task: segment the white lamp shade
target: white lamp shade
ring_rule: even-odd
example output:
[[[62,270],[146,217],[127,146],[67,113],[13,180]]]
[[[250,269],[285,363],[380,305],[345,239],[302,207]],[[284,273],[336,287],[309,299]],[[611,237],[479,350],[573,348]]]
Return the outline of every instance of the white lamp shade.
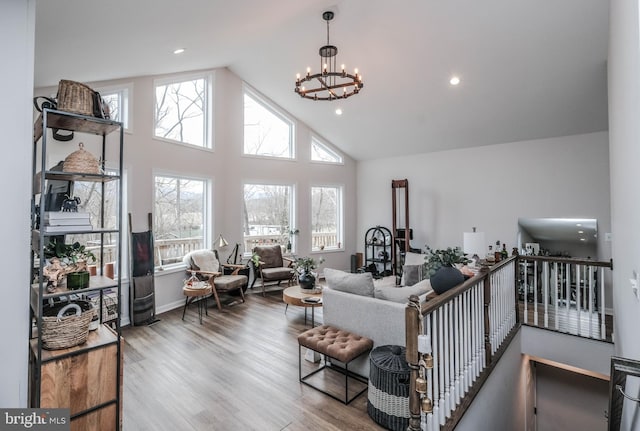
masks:
[[[484,232],[464,232],[463,237],[463,251],[470,257],[476,255],[482,258],[486,253],[486,241]]]

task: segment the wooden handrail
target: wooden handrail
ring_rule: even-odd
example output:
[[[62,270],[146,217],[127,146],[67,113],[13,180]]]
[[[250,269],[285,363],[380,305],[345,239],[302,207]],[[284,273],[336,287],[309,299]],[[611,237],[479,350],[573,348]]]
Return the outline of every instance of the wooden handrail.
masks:
[[[544,256],[522,255],[518,256],[519,260],[536,261],[541,261],[553,263],[565,263],[579,265],[586,265],[598,267],[605,267],[613,269],[613,260],[605,261],[598,261],[589,259],[579,258],[554,257],[550,256]]]

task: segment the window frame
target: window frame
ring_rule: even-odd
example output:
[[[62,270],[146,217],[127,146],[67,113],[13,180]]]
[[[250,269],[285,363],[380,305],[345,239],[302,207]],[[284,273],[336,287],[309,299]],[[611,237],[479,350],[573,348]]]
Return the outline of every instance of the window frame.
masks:
[[[214,107],[215,105],[214,100],[215,72],[206,72],[182,74],[162,77],[153,80],[152,92],[153,118],[151,128],[151,137],[155,140],[207,151],[215,151],[214,132],[214,122],[215,114]],[[200,79],[205,79],[205,103],[203,115],[204,125],[204,135],[205,145],[202,146],[156,135],[157,112],[156,107],[156,90],[158,86],[180,83],[197,80]]]
[[[100,87],[96,87],[95,91],[99,92],[102,96],[117,93],[121,93],[123,102],[120,108],[121,114],[120,122],[122,122],[124,132],[129,134],[133,133],[133,99],[134,85],[131,81],[130,83],[112,85]]]
[[[243,83],[242,102],[243,121],[242,136],[242,145],[241,152],[242,156],[274,160],[293,161],[297,160],[296,147],[296,120],[292,116],[262,95],[257,91],[251,87],[246,82]],[[284,157],[261,154],[245,153],[245,121],[244,98],[248,96],[280,120],[289,125],[289,156]]]
[[[290,230],[297,229],[296,224],[296,211],[297,207],[296,198],[297,184],[277,181],[246,180],[242,182],[242,205],[245,206],[245,188],[247,185],[270,186],[288,187],[290,189],[289,216]],[[244,244],[244,248],[243,257],[250,258],[252,254],[253,247],[247,247],[247,241],[252,237],[244,235],[244,226],[242,226],[242,240]],[[287,235],[292,245],[291,250],[286,250],[286,244],[280,244],[285,246],[285,250],[283,254],[295,254],[297,251],[297,235]],[[284,232],[279,235],[283,236],[286,235]]]
[[[344,155],[341,153],[325,140],[312,132],[309,146],[310,152],[309,160],[313,163],[335,165],[344,165]],[[313,146],[315,142],[321,147],[328,153],[336,157],[340,161],[333,161],[317,160],[313,158]]]
[[[344,241],[344,221],[345,217],[344,210],[345,206],[344,199],[344,184],[314,183],[309,186],[310,211],[309,214],[309,224],[310,228],[309,232],[310,236],[311,250],[312,253],[327,252],[341,252],[345,250]],[[337,190],[337,197],[336,232],[337,242],[339,245],[335,247],[325,247],[324,249],[314,248],[313,243],[313,188],[331,188]]]
[[[203,200],[203,207],[205,213],[203,217],[203,249],[210,249],[212,242],[212,229],[211,229],[213,217],[213,199],[212,195],[214,186],[212,177],[185,174],[181,172],[161,170],[154,170],[152,173],[152,192],[153,212],[154,216],[153,221],[155,226],[157,225],[156,216],[156,177],[165,177],[182,180],[202,181],[204,183]],[[184,267],[184,263],[181,261],[165,264],[160,261],[160,265],[155,265],[155,272],[169,270],[169,269]],[[154,249],[154,262],[156,253]]]

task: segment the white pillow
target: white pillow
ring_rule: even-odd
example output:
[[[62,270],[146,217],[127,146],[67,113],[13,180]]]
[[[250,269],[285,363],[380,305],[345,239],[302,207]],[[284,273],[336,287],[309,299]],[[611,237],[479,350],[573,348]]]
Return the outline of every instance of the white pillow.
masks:
[[[410,295],[415,295],[419,296],[424,294],[429,293],[433,290],[429,280],[425,279],[415,285],[406,287],[375,287],[374,297],[379,299],[402,303],[408,303]]]
[[[335,290],[358,295],[373,297],[374,295],[374,286],[372,274],[368,272],[362,273],[350,273],[325,267],[324,272],[325,279],[328,287]]]
[[[200,270],[207,272],[215,272],[219,271],[220,264],[216,258],[215,253],[210,250],[199,250],[191,253],[191,258],[194,265]]]

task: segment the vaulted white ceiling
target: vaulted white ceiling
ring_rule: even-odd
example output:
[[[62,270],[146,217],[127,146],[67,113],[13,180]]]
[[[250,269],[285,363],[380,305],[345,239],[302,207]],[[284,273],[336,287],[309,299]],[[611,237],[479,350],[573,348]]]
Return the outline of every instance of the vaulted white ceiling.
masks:
[[[396,2],[380,0],[112,0],[104,3],[82,0],[38,0],[37,5],[35,86],[55,85],[61,77],[85,82],[208,68],[226,67],[354,158],[360,160],[608,130],[606,68],[608,28],[608,0],[405,0]],[[339,47],[338,64],[360,68],[365,86],[359,95],[346,100],[329,102],[303,100],[293,92],[296,72],[319,68],[318,48],[326,42],[326,26],[321,16],[324,10],[335,10],[336,16],[331,25],[331,42]],[[463,80],[455,88],[448,83],[454,73]],[[182,55],[171,54],[179,46],[187,49]],[[334,114],[337,105],[344,110],[342,117]]]

